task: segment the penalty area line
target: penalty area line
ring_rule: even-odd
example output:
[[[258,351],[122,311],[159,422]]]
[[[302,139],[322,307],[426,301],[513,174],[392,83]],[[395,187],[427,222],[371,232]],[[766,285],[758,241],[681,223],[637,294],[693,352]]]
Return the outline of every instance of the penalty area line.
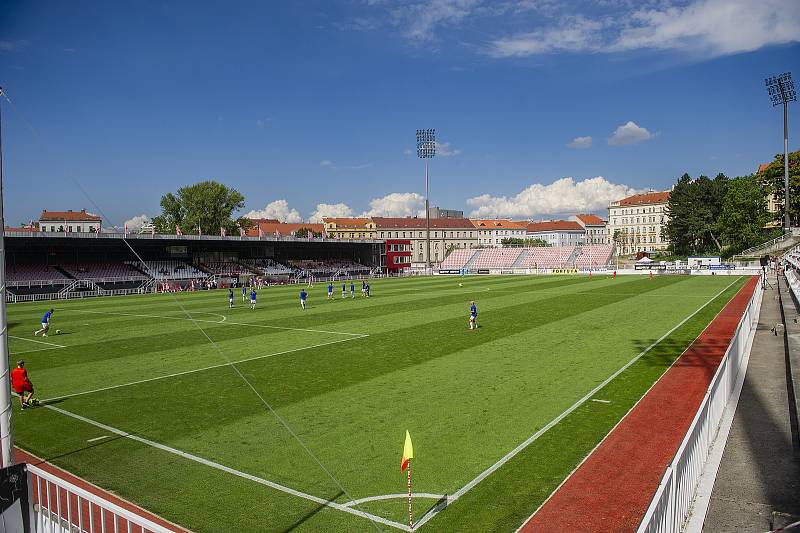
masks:
[[[52,398],[41,400],[43,403],[96,393],[141,384],[171,378],[239,364],[243,363],[311,349],[334,344],[356,340],[369,336],[365,334],[358,337],[350,337],[303,347],[253,357],[184,371],[130,382],[91,390],[57,396]]]
[[[472,480],[448,497],[448,505],[458,499],[522,451],[578,408],[593,397],[608,384],[668,337],[731,287],[740,280],[737,278],[676,325],[668,331],[594,388],[547,424],[482,472]],[[424,515],[415,525],[415,529],[419,528],[440,512],[440,508],[434,508]]]
[[[56,348],[65,348],[65,346],[58,344],[50,342],[33,339],[26,338],[12,335],[8,335],[9,338],[13,338],[19,340],[41,344],[47,345]]]
[[[69,309],[70,312],[86,313],[117,316],[126,316],[142,318],[151,318],[200,322],[216,324],[223,324],[246,326],[260,328],[321,333],[359,337],[364,336],[364,334],[314,329],[277,326],[249,323],[227,321],[227,316],[215,313],[195,312],[198,314],[221,316],[223,319],[219,321],[195,318],[192,313],[188,313],[188,317],[181,317],[158,315],[98,311],[74,309]]]
[[[43,405],[43,407],[114,434],[189,460],[260,484],[285,493],[311,501],[317,504],[348,513],[381,524],[405,531],[412,531],[407,525],[349,507],[345,505],[303,492],[269,480],[226,466],[222,464],[124,431],[66,410],[50,405]]]

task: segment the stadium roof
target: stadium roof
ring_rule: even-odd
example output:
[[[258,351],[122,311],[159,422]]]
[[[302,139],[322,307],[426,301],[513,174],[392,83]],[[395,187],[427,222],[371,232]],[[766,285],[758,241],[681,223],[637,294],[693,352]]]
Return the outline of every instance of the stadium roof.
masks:
[[[373,217],[372,219],[378,229],[395,228],[403,228],[424,229],[426,226],[426,219],[415,217],[398,218],[380,217]],[[471,220],[464,218],[442,218],[438,219],[430,218],[430,227],[434,229],[440,229],[444,228],[449,229],[476,229]]]
[[[476,228],[483,229],[489,229],[493,228],[502,229],[525,229],[527,224],[528,223],[521,223],[515,222],[505,219],[481,219],[477,220],[470,220]]]
[[[632,195],[617,202],[613,202],[612,205],[626,206],[637,205],[642,205],[664,203],[668,202],[670,197],[670,191],[663,191],[659,192],[652,192],[641,194]]]
[[[87,213],[85,209],[80,210],[82,211],[74,211],[70,210],[62,212],[60,211],[51,211],[43,210],[39,218],[40,221],[84,221],[101,222],[101,217]]]
[[[759,165],[757,172],[762,172],[768,168],[769,167],[769,163],[763,163]],[[791,158],[790,161],[791,163]]]
[[[591,214],[579,214],[574,216],[586,225],[602,225],[606,223],[599,217],[595,215]]]
[[[583,233],[584,229],[579,223],[572,221],[560,220],[558,221],[554,221],[531,223],[527,224],[527,232],[530,233],[546,232],[551,231],[579,231]]]

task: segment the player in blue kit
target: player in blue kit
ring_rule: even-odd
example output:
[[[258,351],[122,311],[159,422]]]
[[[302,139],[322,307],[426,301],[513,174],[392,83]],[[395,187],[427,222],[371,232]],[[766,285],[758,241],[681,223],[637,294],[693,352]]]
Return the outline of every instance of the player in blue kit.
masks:
[[[333,298],[333,283],[331,282],[329,282],[327,289],[328,300]]]
[[[232,288],[229,288],[229,308],[233,308],[234,306],[234,294]]]
[[[42,318],[41,324],[42,328],[34,332],[34,335],[37,336],[41,332],[43,337],[47,337],[47,332],[49,329],[50,323],[50,319],[55,309],[52,308],[44,314]]]
[[[306,307],[306,305],[307,294],[305,290],[306,289],[301,289],[300,294],[300,301],[301,307],[304,311]]]
[[[346,283],[343,283],[342,286],[342,297],[343,299],[346,298]]]
[[[242,288],[242,297],[243,303],[246,303],[247,301],[247,287],[243,285]]]
[[[351,298],[355,299],[355,286],[353,281],[351,279],[350,290]]]
[[[257,296],[255,288],[252,288],[250,292],[250,308],[254,310],[256,306],[256,298]]]
[[[473,300],[470,307],[469,322],[469,330],[477,329],[477,325],[476,321],[477,315],[477,309],[476,305]]]

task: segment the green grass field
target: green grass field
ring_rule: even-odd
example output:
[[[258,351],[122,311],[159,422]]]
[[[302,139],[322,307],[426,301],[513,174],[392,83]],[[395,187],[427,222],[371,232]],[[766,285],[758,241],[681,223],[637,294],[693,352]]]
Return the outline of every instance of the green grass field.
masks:
[[[341,284],[335,285],[334,301],[327,301],[324,283],[310,289],[307,311],[300,311],[297,286],[261,289],[257,310],[249,310],[236,292],[236,307],[228,310],[227,291],[122,297],[56,302],[52,328],[64,332],[43,339],[32,336],[50,302],[9,305],[11,360],[24,357],[38,396],[47,404],[21,413],[15,403],[15,444],[194,531],[380,531],[408,523],[405,476],[399,469],[405,430],[412,434],[416,457],[412,463],[416,520],[434,506],[440,494],[458,497],[420,529],[434,531],[514,531],[621,418],[739,289],[746,278],[719,276],[618,277],[503,277],[374,279],[370,299],[341,300]],[[467,330],[468,305],[477,301],[479,330]],[[231,360],[275,412],[272,412],[227,362]],[[645,350],[643,355],[592,395],[586,396]],[[354,512],[369,513],[384,520],[376,523]],[[504,458],[528,438],[532,443]],[[494,465],[498,468],[486,477],[480,475]]]

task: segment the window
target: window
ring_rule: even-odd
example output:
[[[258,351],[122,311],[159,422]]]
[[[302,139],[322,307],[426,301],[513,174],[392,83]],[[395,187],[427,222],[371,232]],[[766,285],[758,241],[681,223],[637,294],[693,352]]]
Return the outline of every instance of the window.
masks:
[[[72,225],[68,226],[68,232],[72,232],[73,231],[73,227],[71,226]]]

